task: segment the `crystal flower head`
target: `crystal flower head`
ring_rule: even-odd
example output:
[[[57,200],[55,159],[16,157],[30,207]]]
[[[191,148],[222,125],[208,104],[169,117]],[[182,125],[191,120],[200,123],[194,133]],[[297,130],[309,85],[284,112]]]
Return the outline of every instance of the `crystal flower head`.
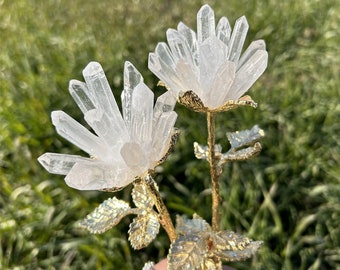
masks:
[[[166,33],[168,45],[164,42],[158,43],[154,52],[149,54],[149,60],[148,64],[149,68],[168,88],[181,102],[181,96],[190,91],[193,95],[193,102],[198,101],[205,107],[197,110],[199,111],[209,111],[217,110],[230,100],[238,100],[255,82],[264,71],[267,65],[268,55],[265,46],[265,42],[262,40],[253,41],[241,57],[241,53],[249,26],[244,16],[237,20],[232,31],[227,17],[222,17],[215,28],[215,19],[214,12],[209,5],[203,5],[197,14],[197,34],[183,23],[179,23],[177,29],[168,29]]]
[[[87,190],[118,189],[124,187],[133,181],[136,177],[143,176],[148,170],[153,169],[165,159],[172,141],[178,134],[173,132],[177,114],[173,111],[176,101],[170,93],[165,93],[158,98],[154,107],[154,96],[152,91],[144,84],[142,76],[131,63],[126,62],[124,68],[124,89],[121,95],[122,107],[122,115],[120,112],[109,85],[108,81],[100,64],[96,62],[90,62],[82,72],[86,83],[75,80],[71,80],[69,84],[69,90],[73,98],[83,113],[85,120],[96,134],[93,133],[62,111],[52,111],[52,121],[59,135],[63,137],[89,154],[91,158],[74,155],[51,153],[42,154],[38,159],[45,169],[51,173],[65,175],[65,182],[71,187],[81,190]]]

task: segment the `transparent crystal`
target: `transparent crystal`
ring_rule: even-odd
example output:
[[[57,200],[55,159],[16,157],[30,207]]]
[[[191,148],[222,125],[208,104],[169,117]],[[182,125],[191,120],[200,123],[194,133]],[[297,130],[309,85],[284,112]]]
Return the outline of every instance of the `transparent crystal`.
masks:
[[[215,21],[214,12],[209,5],[205,5],[203,6],[202,6],[197,15],[197,33],[198,43],[201,44],[207,39],[211,37],[211,36],[215,36]]]
[[[80,156],[52,153],[45,153],[38,158],[39,163],[50,173],[57,174],[66,175],[71,169],[74,165],[76,163],[86,160],[88,159]]]
[[[203,5],[197,14],[197,34],[182,22],[178,24],[177,31],[171,28],[167,32],[167,37],[168,43],[171,49],[163,42],[158,44],[154,53],[150,53],[149,58],[149,68],[168,88],[171,93],[180,100],[184,93],[191,91],[196,95],[202,105],[200,111],[223,111],[231,107],[225,107],[226,102],[240,99],[243,95],[264,71],[267,65],[267,54],[263,40],[252,42],[251,44],[242,56],[241,55],[246,36],[249,26],[245,16],[240,17],[236,22],[232,32],[228,19],[222,16],[215,29],[215,19],[213,10],[207,5]],[[192,107],[186,103],[186,106],[195,110],[196,107]]]
[[[97,63],[91,62],[83,71],[86,84],[72,79],[69,85],[70,93],[83,113],[86,121],[91,127],[97,136],[62,111],[52,111],[52,121],[60,135],[89,154],[92,158],[85,158],[70,155],[47,153],[39,157],[39,162],[51,173],[66,175],[65,182],[71,187],[82,190],[94,190],[107,189],[114,190],[124,187],[149,170],[153,170],[156,165],[165,160],[160,161],[169,146],[169,142],[171,138],[171,131],[174,125],[177,115],[173,110],[176,101],[171,91],[159,97],[154,108],[154,94],[143,82],[143,78],[136,68],[129,62],[125,62],[124,75],[124,90],[121,96],[124,119],[119,110],[101,66]],[[156,54],[155,59],[160,62]]]
[[[102,139],[96,136],[68,115],[62,111],[53,111],[51,115],[53,124],[56,128],[58,134],[84,151],[93,156],[100,156],[105,150],[105,145]]]
[[[228,54],[228,59],[233,62],[237,63],[241,54],[242,49],[249,27],[248,23],[245,16],[243,16],[237,20],[234,27],[230,40],[230,42]]]

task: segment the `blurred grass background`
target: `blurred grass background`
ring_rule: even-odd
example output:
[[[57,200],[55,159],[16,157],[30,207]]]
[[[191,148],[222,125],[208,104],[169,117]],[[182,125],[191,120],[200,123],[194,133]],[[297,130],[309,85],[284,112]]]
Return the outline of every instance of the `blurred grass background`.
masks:
[[[267,136],[262,140],[263,150],[260,156],[250,161],[228,165],[223,173],[222,194],[223,228],[237,231],[266,242],[257,256],[246,262],[230,264],[238,269],[340,269],[340,142],[340,80],[340,6],[338,0],[290,0],[277,2],[273,0],[187,1],[122,1],[14,0],[0,0],[0,269],[140,269],[147,260],[157,260],[166,256],[169,243],[163,230],[148,249],[136,252],[130,247],[126,237],[130,218],[124,219],[117,227],[101,235],[91,235],[77,227],[77,222],[112,194],[96,192],[81,192],[67,187],[62,176],[48,175],[35,159],[46,151],[53,152],[84,154],[57,135],[50,121],[50,111],[62,109],[83,123],[82,115],[68,93],[68,81],[72,78],[82,80],[81,71],[89,61],[96,60],[102,64],[116,96],[119,97],[122,87],[122,74],[124,61],[129,60],[141,71],[147,84],[159,95],[165,90],[156,86],[157,80],[147,69],[147,57],[159,41],[165,41],[166,28],[175,28],[180,20],[196,30],[196,14],[203,2],[210,4],[215,11],[216,17],[227,16],[232,25],[238,17],[246,14],[250,27],[246,46],[254,39],[265,39],[270,58],[267,70],[249,93],[259,104],[258,109],[242,108],[218,116],[217,142],[227,150],[226,131],[247,129],[258,123],[265,131]],[[192,146],[194,141],[204,144],[206,139],[204,116],[186,110],[177,105],[179,119],[176,125],[182,132],[176,151],[160,169],[157,178],[162,193],[171,213],[190,215],[194,212],[210,220],[209,176],[207,164],[194,158]],[[131,200],[127,189],[117,194],[119,198]]]

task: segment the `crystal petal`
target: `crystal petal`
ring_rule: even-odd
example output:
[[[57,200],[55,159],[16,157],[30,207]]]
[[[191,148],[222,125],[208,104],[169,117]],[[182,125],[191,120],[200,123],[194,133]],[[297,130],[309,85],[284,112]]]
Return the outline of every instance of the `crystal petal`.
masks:
[[[227,99],[230,88],[234,80],[236,71],[235,63],[228,61],[227,60],[225,64],[220,66],[216,73],[215,78],[209,91],[208,92],[209,95],[208,100],[206,105],[210,108],[216,108],[222,105],[224,100]]]
[[[134,142],[124,144],[120,152],[120,153],[129,169],[135,170],[135,174],[136,176],[148,169],[148,159],[143,150],[139,144]]]
[[[197,31],[198,43],[201,44],[207,39],[211,37],[216,35],[215,30],[215,21],[214,12],[209,5],[205,4],[207,5],[202,6],[200,10],[198,11],[197,16]]]
[[[111,153],[115,151],[119,151],[123,143],[129,140],[129,138],[125,137],[123,132],[119,129],[115,129],[112,125],[112,123],[106,114],[100,109],[94,109],[89,111],[85,114],[85,118],[86,122],[90,125],[97,135],[105,141]],[[101,158],[103,159],[106,157],[102,154]],[[111,158],[114,155],[110,154]]]
[[[155,132],[155,128],[159,118],[160,117],[162,113],[167,112],[173,111],[174,108],[176,103],[176,99],[174,97],[170,91],[166,92],[157,98],[154,108],[153,113],[153,132]]]
[[[102,156],[105,151],[105,143],[98,137],[93,134],[83,126],[68,115],[62,111],[53,111],[51,115],[53,125],[55,125],[58,134],[60,135],[81,149],[89,154],[97,157]]]
[[[167,44],[163,42],[159,42],[156,47],[155,52],[159,57],[169,68],[174,70],[176,65],[176,63],[169,48]]]
[[[66,184],[71,187],[80,190],[98,190],[110,188],[118,188],[126,186],[135,179],[129,175],[130,170],[126,168],[123,164],[114,164],[114,166],[100,161],[94,160],[89,161],[77,162],[72,168],[65,178]]]
[[[173,111],[167,111],[169,112],[164,112],[159,118],[154,128],[153,138],[152,153],[152,160],[155,161],[161,159],[164,153],[166,145],[168,142],[169,136],[170,138],[171,131],[175,123],[177,118],[177,114]]]
[[[83,113],[84,114],[88,111],[94,109],[95,107],[92,101],[91,102],[91,97],[88,89],[85,83],[82,82],[77,80],[71,80],[69,83],[69,91],[74,100]]]
[[[190,49],[192,56],[192,58],[196,66],[198,67],[199,63],[198,54],[198,49],[196,33],[191,29],[184,24],[185,23],[180,22],[178,25],[177,29],[178,31],[186,41]]]
[[[151,71],[161,80],[165,83],[170,90],[170,91],[174,93],[174,96],[177,96],[180,90],[181,82],[174,70],[163,61],[158,55],[154,53],[150,53],[149,56],[148,66],[150,70]]]
[[[130,62],[126,61],[124,67],[124,89],[121,95],[122,107],[123,115],[126,126],[129,127],[131,124],[131,116],[132,96],[132,92],[135,87],[140,83],[144,81],[142,76],[138,71]]]
[[[88,88],[91,94],[96,100],[95,104],[96,108],[100,108],[109,118],[111,123],[111,127],[115,129],[120,130],[122,134],[126,137],[128,136],[124,121],[119,110],[116,102],[108,82],[104,72],[100,64],[96,62],[90,62],[83,71],[83,75],[86,82]]]
[[[197,73],[193,70],[191,65],[190,65],[186,62],[182,60],[179,60],[176,67],[176,73],[177,73],[181,83],[181,87],[180,90],[184,92],[189,90],[193,90],[198,96],[202,95],[202,89],[201,85],[198,80],[198,72],[199,74],[198,70]]]
[[[176,30],[172,29],[168,29],[166,33],[168,42],[169,45],[173,56],[176,62],[180,59],[182,59],[189,64],[193,66],[193,61],[190,49],[188,44]]]
[[[263,50],[257,50],[250,58],[237,72],[231,91],[232,91],[230,98],[235,100],[241,97],[255,82],[265,70],[267,66],[268,57],[268,53]]]
[[[140,83],[133,91],[132,95],[131,110],[131,126],[129,127],[130,131],[131,141],[133,141],[142,144],[146,144],[151,141],[152,128],[153,110],[154,94],[144,83]]]
[[[256,51],[261,50],[265,50],[266,48],[266,46],[264,40],[256,40],[258,41],[253,41],[242,55],[238,63],[238,65],[237,69],[238,69],[243,66],[243,64],[247,62],[256,52]]]
[[[246,38],[247,32],[249,28],[249,26],[245,16],[242,16],[236,21],[231,37],[229,45],[228,59],[233,62],[237,63],[241,54],[242,48]]]
[[[50,173],[56,174],[65,175],[69,172],[76,162],[84,161],[85,160],[89,160],[88,158],[80,157],[82,156],[53,153],[49,153],[47,152],[39,157],[38,160],[41,165]]]
[[[222,17],[219,21],[216,28],[216,36],[227,46],[228,46],[230,38],[231,32],[231,28],[228,20],[227,17]]]

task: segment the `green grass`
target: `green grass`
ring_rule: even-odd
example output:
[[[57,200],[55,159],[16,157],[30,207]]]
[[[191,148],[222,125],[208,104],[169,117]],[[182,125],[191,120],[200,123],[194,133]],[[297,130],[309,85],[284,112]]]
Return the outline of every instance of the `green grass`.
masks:
[[[156,260],[166,256],[169,243],[163,231],[146,250],[134,252],[127,241],[128,217],[115,228],[101,235],[91,235],[77,227],[77,222],[112,194],[96,192],[80,192],[67,187],[62,176],[48,175],[35,159],[44,152],[83,153],[57,135],[50,121],[50,111],[61,109],[83,122],[81,114],[68,93],[68,81],[73,78],[81,80],[81,71],[89,61],[96,60],[102,63],[117,98],[122,88],[122,73],[124,61],[129,60],[141,71],[147,84],[159,95],[165,90],[156,86],[157,80],[147,69],[147,57],[159,41],[164,41],[166,28],[175,28],[180,19],[195,30],[196,14],[202,1],[96,1],[51,1],[1,0],[0,5],[0,232],[0,269],[140,269],[147,260]],[[242,108],[218,116],[217,141],[227,150],[225,131],[246,129],[258,123],[265,131],[267,136],[262,140],[263,150],[260,156],[250,161],[231,164],[225,167],[222,186],[223,207],[223,227],[247,234],[251,237],[266,242],[258,255],[251,260],[232,265],[239,269],[340,269],[340,142],[340,80],[340,7],[337,0],[263,1],[231,0],[227,1],[207,1],[213,8],[217,17],[226,15],[232,23],[242,15],[246,15],[250,25],[247,43],[260,38],[265,40],[269,54],[268,69],[249,93],[259,104],[258,109]],[[175,152],[162,167],[163,172],[156,177],[171,214],[191,214],[195,212],[210,220],[209,176],[206,163],[194,159],[192,145],[194,141],[204,144],[207,137],[201,126],[206,124],[204,117],[177,106],[179,119],[176,125],[183,131]],[[129,201],[128,188],[116,196]]]

